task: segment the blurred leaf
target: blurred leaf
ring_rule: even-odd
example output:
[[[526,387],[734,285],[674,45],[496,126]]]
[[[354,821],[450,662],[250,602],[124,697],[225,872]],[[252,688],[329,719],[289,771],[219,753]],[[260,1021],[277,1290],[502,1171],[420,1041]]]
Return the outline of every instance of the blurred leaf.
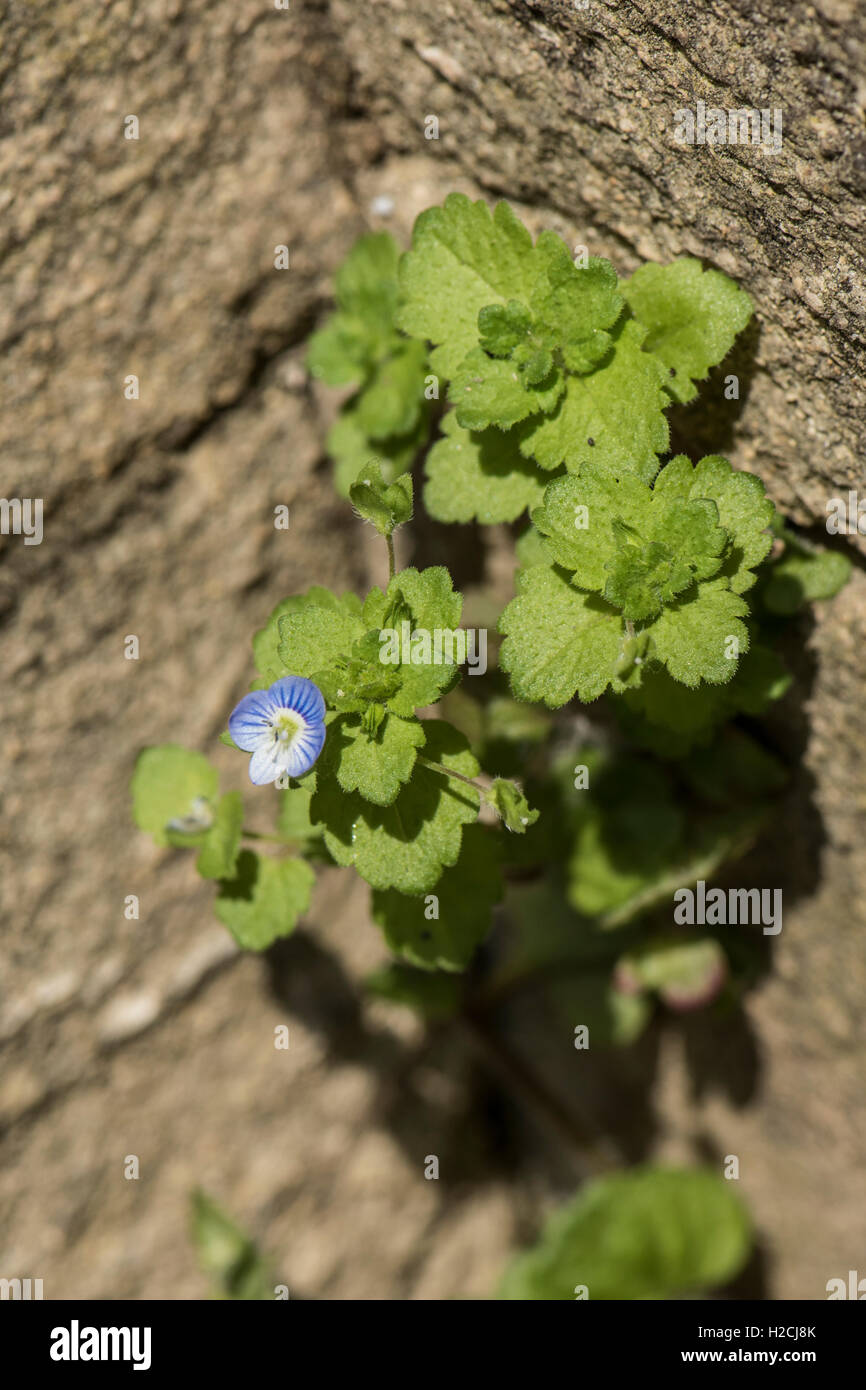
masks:
[[[536,1247],[515,1260],[505,1275],[498,1297],[511,1300],[572,1300],[579,1286],[587,1287],[589,1300],[630,1300],[675,1297],[724,1285],[735,1277],[747,1260],[751,1245],[750,1222],[732,1184],[710,1171],[645,1167],[609,1176],[588,1184],[571,1203],[551,1217]]]
[[[235,790],[221,797],[217,805],[214,821],[202,842],[196,865],[197,872],[205,879],[229,878],[234,872],[239,854],[244,811],[241,794]]]
[[[588,1029],[589,1048],[630,1045],[643,1033],[653,1013],[653,1003],[643,992],[626,993],[615,988],[608,971],[597,971],[572,976],[565,972],[548,986],[548,993],[559,1015],[571,1029],[582,1024]]]
[[[233,1222],[213,1199],[199,1188],[191,1196],[191,1230],[201,1268],[213,1281],[213,1297],[219,1299],[253,1301],[273,1301],[275,1288],[255,1243]]]
[[[771,612],[782,615],[792,614],[810,602],[834,597],[847,582],[851,571],[851,562],[847,556],[836,551],[808,551],[789,544],[781,559],[773,567],[762,596],[764,604]]]
[[[138,828],[149,832],[159,846],[170,844],[173,831],[195,835],[208,830],[214,818],[210,804],[218,791],[218,773],[202,754],[172,743],[145,749],[139,756],[132,779],[133,815]]]
[[[616,972],[617,987],[631,995],[633,989],[655,991],[673,1010],[684,1011],[704,1006],[716,998],[728,976],[728,965],[726,955],[719,943],[711,937],[692,939],[681,936],[668,935],[654,938],[641,944],[620,959]]]
[[[458,1012],[462,998],[463,982],[460,976],[442,971],[427,971],[392,962],[365,978],[364,985],[368,992],[378,997],[407,1007],[430,1020],[447,1020]]]

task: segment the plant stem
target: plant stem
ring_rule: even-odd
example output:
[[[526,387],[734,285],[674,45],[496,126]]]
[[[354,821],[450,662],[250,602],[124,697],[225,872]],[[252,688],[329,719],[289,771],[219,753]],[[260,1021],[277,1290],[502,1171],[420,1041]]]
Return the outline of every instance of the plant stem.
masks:
[[[416,761],[430,769],[455,779],[461,781],[479,791],[483,796],[488,789],[480,780],[471,778],[438,762],[432,761],[419,754]]]
[[[576,1116],[489,1024],[484,1018],[470,1011],[462,1016],[461,1022],[473,1046],[507,1087],[535,1113],[539,1121],[566,1143],[581,1173],[586,1176],[601,1175],[622,1166],[620,1159],[610,1144],[592,1139]]]
[[[388,533],[385,537],[388,549],[389,565],[389,582],[395,577],[396,571],[395,554],[393,538],[393,533]]]

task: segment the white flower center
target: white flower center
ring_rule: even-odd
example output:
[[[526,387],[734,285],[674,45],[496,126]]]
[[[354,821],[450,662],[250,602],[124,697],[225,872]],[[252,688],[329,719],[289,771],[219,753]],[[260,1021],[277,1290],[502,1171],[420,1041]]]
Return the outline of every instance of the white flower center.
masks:
[[[280,711],[272,721],[274,740],[282,745],[287,747],[304,726],[302,720],[291,711]]]

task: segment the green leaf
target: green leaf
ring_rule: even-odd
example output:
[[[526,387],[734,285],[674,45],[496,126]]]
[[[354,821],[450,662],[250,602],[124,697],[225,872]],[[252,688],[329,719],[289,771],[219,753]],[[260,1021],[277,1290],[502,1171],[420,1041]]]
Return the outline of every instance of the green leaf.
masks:
[[[458,663],[468,639],[459,628],[463,597],[454,590],[449,571],[441,566],[432,566],[420,571],[411,567],[403,570],[392,579],[385,594],[376,588],[368,595],[364,608],[364,620],[377,631],[374,641],[380,670],[398,673],[399,687],[387,697],[388,708],[400,717],[410,718],[416,709],[435,704],[458,677]]]
[[[554,409],[565,388],[565,377],[550,358],[549,366],[545,361],[527,359],[527,363],[532,362],[532,372],[538,379],[532,383],[513,360],[490,357],[480,348],[475,348],[465,356],[453,374],[448,396],[455,405],[458,422],[466,429],[480,431],[494,425],[505,430],[539,411],[549,412]]]
[[[474,520],[487,524],[513,521],[524,511],[541,503],[548,478],[539,472],[534,463],[523,458],[513,434],[496,428],[474,433],[461,428],[454,411],[449,411],[442,420],[443,434],[427,455],[424,500],[427,511],[441,522],[468,522]]]
[[[312,788],[308,786],[293,786],[280,792],[280,809],[277,824],[278,832],[290,840],[303,843],[320,837],[321,833],[320,828],[314,825],[310,813],[310,805],[312,794]]]
[[[528,569],[538,564],[551,566],[554,562],[546,541],[535,526],[529,526],[518,539],[515,545],[515,555],[520,569]]]
[[[426,438],[429,427],[429,405],[425,398],[426,351],[423,344],[407,340],[398,332],[394,319],[398,293],[396,244],[387,232],[360,238],[338,272],[336,291],[339,310],[311,340],[308,358],[310,372],[334,386],[353,384],[360,389],[343,407],[328,437],[328,449],[336,462],[336,486],[344,497],[360,471],[374,459],[380,463],[386,484],[407,467]]]
[[[452,1018],[459,1012],[464,984],[458,976],[442,971],[417,970],[399,963],[391,963],[370,975],[363,982],[366,990],[375,996],[407,1007],[430,1021],[444,1021]]]
[[[528,800],[520,788],[513,782],[504,778],[496,778],[485,795],[485,799],[496,811],[508,829],[514,833],[525,834],[528,827],[535,823],[539,817],[539,811],[531,809]]]
[[[741,619],[748,615],[748,605],[739,595],[731,592],[723,579],[714,579],[702,584],[661,613],[650,629],[654,655],[665,664],[673,679],[694,688],[703,680],[713,684],[723,684],[731,679],[736,670],[739,656],[748,651],[750,639],[748,630]]]
[[[397,527],[411,520],[413,512],[413,486],[410,474],[404,474],[390,484],[384,482],[379,464],[372,462],[364,466],[349,491],[350,499],[359,514],[374,525],[381,535],[390,536]]]
[[[361,617],[361,603],[354,594],[348,593],[338,599],[327,591],[312,590],[302,605],[282,614],[277,621],[279,635],[278,654],[283,670],[292,674],[309,678],[330,667],[341,656],[349,652],[365,630]]]
[[[483,308],[516,300],[527,305],[537,273],[531,237],[506,203],[498,202],[492,214],[484,201],[472,202],[463,194],[451,193],[442,205],[423,212],[414,223],[412,249],[401,259],[399,276],[403,302],[397,314],[397,325],[413,337],[430,340],[435,346],[429,360],[434,374],[452,379],[465,356],[479,344],[478,315]]]
[[[417,428],[420,413],[427,411],[424,393],[426,361],[426,349],[422,343],[404,339],[395,341],[394,349],[387,358],[376,366],[354,404],[357,423],[365,436],[375,444],[395,437],[405,438]]]
[[[190,1215],[192,1237],[202,1270],[215,1282],[214,1296],[225,1300],[270,1301],[274,1299],[275,1287],[254,1241],[235,1224],[218,1204],[204,1191],[198,1189],[192,1194]]]
[[[727,275],[715,270],[703,270],[698,260],[686,258],[665,266],[649,264],[640,267],[621,288],[635,317],[647,330],[644,348],[658,357],[667,371],[667,388],[677,401],[686,403],[698,394],[693,381],[706,379],[710,369],[727,355],[736,337],[748,323],[752,310],[750,299]]]
[[[576,694],[585,703],[597,698],[616,677],[618,663],[623,655],[625,636],[620,612],[596,595],[583,593],[569,584],[563,570],[541,565],[522,571],[518,577],[518,594],[503,611],[498,628],[507,636],[500,652],[500,667],[510,675],[512,691],[519,700],[543,701],[553,709],[567,703]]]
[[[356,793],[346,793],[334,777],[320,775],[310,809],[316,822],[323,825],[326,845],[339,865],[352,866],[373,888],[397,888],[408,895],[425,893],[437,883],[443,868],[455,864],[459,855],[463,827],[477,818],[480,800],[477,790],[423,765],[416,766],[412,778],[389,807],[376,807]],[[421,721],[427,740],[424,757],[443,764],[468,777],[476,776],[479,769],[465,739],[443,721]]]
[[[354,715],[340,715],[329,727],[321,760],[322,766],[334,775],[345,792],[358,792],[366,800],[385,807],[394,801],[401,787],[412,775],[417,751],[425,742],[424,730],[417,719],[402,719],[387,712],[374,735],[366,732],[361,717]]]
[[[630,1300],[675,1297],[726,1285],[741,1271],[751,1249],[750,1223],[734,1184],[707,1170],[645,1167],[607,1176],[587,1184],[576,1197],[549,1220],[536,1247],[514,1261],[503,1280],[498,1297],[513,1300],[574,1300],[576,1287],[585,1286],[590,1300]]]
[[[526,339],[531,327],[531,317],[527,308],[517,300],[511,300],[505,305],[489,305],[481,309],[478,316],[479,344],[484,351],[495,357],[507,357],[521,343]]]
[[[763,603],[769,611],[782,615],[794,613],[810,602],[831,598],[837,594],[848,580],[852,566],[848,557],[836,551],[816,551],[811,553],[789,546],[781,558],[773,567],[762,595]]]
[[[729,536],[730,548],[726,561],[719,573],[725,576],[734,592],[743,593],[755,583],[754,569],[767,557],[772,545],[772,536],[767,529],[772,525],[775,510],[773,504],[765,495],[763,483],[753,474],[736,470],[722,456],[705,456],[693,468],[686,456],[678,455],[661,471],[653,491],[663,501],[688,503],[695,499],[709,499],[718,508],[718,520]]]
[[[372,917],[383,930],[389,950],[416,966],[429,970],[464,971],[490,929],[493,906],[501,900],[503,891],[500,840],[489,828],[476,824],[465,827],[459,862],[444,871],[435,886],[434,896],[408,896],[392,889],[372,893]]]
[[[221,880],[214,910],[242,949],[262,951],[277,939],[289,935],[293,930],[299,918],[308,908],[315,875],[309,865],[302,859],[263,857],[245,849],[238,857],[235,875],[230,879]]]
[[[312,336],[308,352],[308,366],[311,373],[333,386],[360,382],[396,339],[393,318],[397,297],[397,273],[398,249],[390,234],[383,232],[363,236],[350,251],[338,273],[336,283],[336,297],[339,308],[323,329]]]
[[[133,817],[139,828],[151,834],[157,844],[163,846],[170,844],[172,831],[198,833],[208,831],[213,821],[211,803],[218,792],[218,774],[203,755],[174,744],[166,744],[146,749],[139,755],[132,780]]]
[[[429,431],[429,410],[426,406],[420,411],[416,425],[406,433],[374,441],[364,430],[359,421],[359,399],[356,395],[343,409],[329,432],[327,439],[327,451],[335,461],[334,486],[339,495],[348,499],[350,489],[362,468],[373,460],[379,465],[384,480],[389,483],[411,466],[415,457],[426,442]]]
[[[728,974],[727,957],[718,942],[711,937],[695,938],[667,935],[645,941],[621,958],[617,966],[616,976],[620,990],[646,989],[655,992],[674,1010],[683,1011],[702,1007],[716,998]]]
[[[243,820],[243,802],[240,792],[232,791],[221,797],[217,805],[214,822],[204,839],[196,862],[196,869],[200,876],[207,879],[218,879],[230,877],[234,872],[239,853]]]
[[[590,258],[586,267],[577,268],[561,239],[549,231],[542,231],[536,245],[536,257],[544,263],[544,271],[534,286],[531,302],[532,315],[543,327],[545,337],[560,346],[565,364],[570,371],[582,373],[592,371],[610,349],[612,341],[609,331],[619,318],[624,302],[618,290],[618,278],[612,263],[602,258]]]
[[[669,430],[664,411],[670,402],[664,388],[664,370],[656,358],[641,350],[645,330],[632,320],[625,319],[612,331],[612,352],[595,371],[585,376],[568,376],[565,393],[552,416],[535,416],[517,426],[522,454],[534,458],[542,469],[552,470],[564,463],[570,472],[578,472],[582,464],[595,461],[602,467],[634,469],[644,481],[650,482],[658,469],[657,455],[668,448]]]
[[[547,489],[543,506],[533,513],[533,522],[548,539],[548,548],[558,564],[571,571],[578,587],[599,591],[631,621],[647,621],[696,580],[708,578],[721,568],[728,539],[719,523],[716,503],[709,499],[683,500],[651,489],[632,472],[600,469],[596,464],[584,466],[578,478],[570,475],[554,480]]]
[[[353,595],[345,595],[341,598],[328,589],[320,586],[313,586],[304,593],[291,595],[279,602],[271,612],[265,625],[255,633],[252,642],[254,662],[263,683],[271,684],[285,674],[300,674],[288,670],[279,654],[280,635],[279,620],[285,614],[298,613],[309,607],[336,608],[339,612],[356,604],[360,607]]]

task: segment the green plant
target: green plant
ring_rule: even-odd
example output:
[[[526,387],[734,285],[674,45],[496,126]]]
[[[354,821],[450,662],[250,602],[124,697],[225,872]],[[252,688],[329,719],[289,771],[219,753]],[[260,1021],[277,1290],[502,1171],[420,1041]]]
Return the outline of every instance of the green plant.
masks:
[[[848,562],[805,542],[780,520],[759,478],[718,457],[669,457],[668,409],[689,402],[751,316],[750,300],[729,278],[690,259],[640,269],[625,281],[599,257],[578,264],[553,232],[533,239],[504,202],[490,209],[455,193],[419,218],[406,255],[384,234],[362,238],[337,275],[337,312],[310,342],[309,369],[326,382],[355,388],[329,437],[338,488],[383,538],[383,583],[363,596],[314,587],[280,601],[252,640],[256,678],[222,738],[252,754],[251,779],[278,785],[273,833],[247,830],[239,793],[218,794],[216,773],[202,756],[170,745],[142,752],[133,780],[135,821],[163,844],[193,848],[199,873],[217,881],[216,912],[242,947],[260,950],[291,931],[308,906],[316,865],[352,867],[371,887],[371,914],[395,960],[370,982],[371,991],[435,1018],[481,1019],[517,988],[548,987],[554,1005],[589,1028],[596,1046],[634,1042],[657,1008],[733,1007],[758,970],[750,940],[715,930],[675,933],[652,916],[680,888],[710,879],[753,843],[788,777],[784,763],[757,738],[755,722],[792,682],[777,650],[785,623],[807,600],[831,597],[847,579]],[[445,567],[397,569],[392,534],[413,518],[413,482],[406,468],[428,439],[440,387],[449,404],[426,460],[425,506],[440,523],[511,523],[531,513],[517,543],[517,592],[499,617],[499,670],[486,671],[487,630],[463,629],[463,600]],[[724,1256],[679,1263],[638,1254],[649,1274],[622,1277],[632,1296],[703,1284],[730,1274],[745,1239],[738,1217]],[[587,1197],[552,1238],[554,1254],[522,1265],[508,1289],[548,1288],[538,1271],[557,1262],[569,1232],[599,1221],[621,1186],[614,1180],[593,1205]],[[501,941],[463,980],[503,901]],[[578,706],[592,704],[602,717],[577,731]],[[467,661],[478,682],[459,681]]]

